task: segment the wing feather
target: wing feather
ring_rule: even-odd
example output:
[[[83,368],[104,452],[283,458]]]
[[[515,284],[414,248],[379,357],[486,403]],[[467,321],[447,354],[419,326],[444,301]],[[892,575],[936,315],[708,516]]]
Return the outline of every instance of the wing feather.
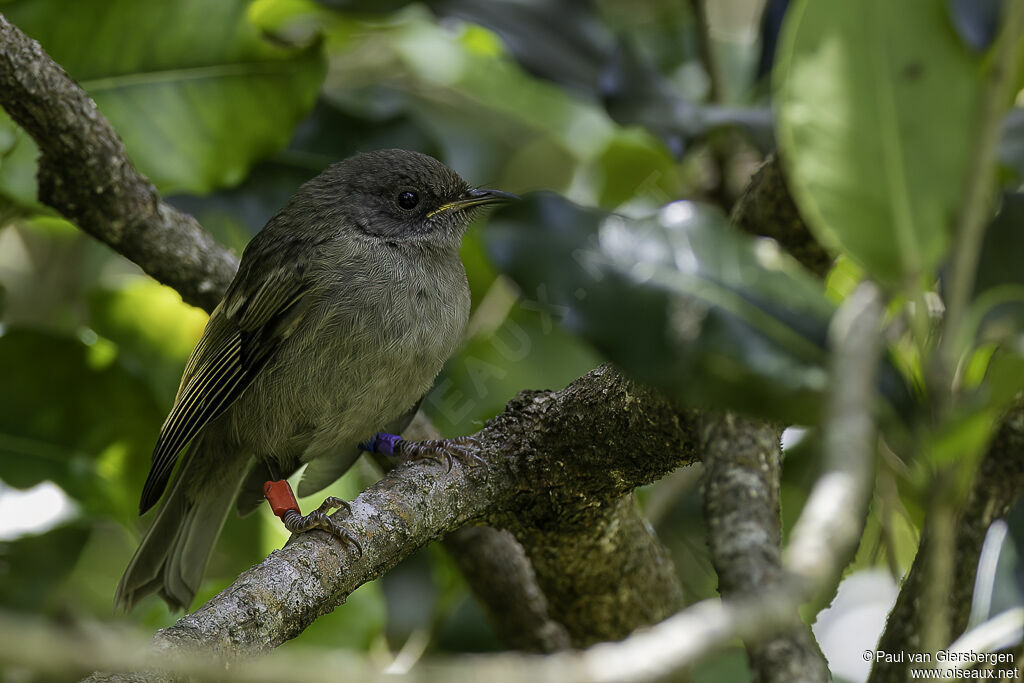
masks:
[[[309,306],[303,304],[308,297],[299,268],[285,266],[277,269],[261,282],[254,282],[246,288],[246,271],[241,270],[221,304],[214,311],[203,334],[186,366],[172,410],[165,421],[153,452],[151,468],[141,497],[140,514],[152,507],[162,494],[181,450],[210,422],[226,410],[251,383],[273,355],[282,341],[292,333],[299,318]]]

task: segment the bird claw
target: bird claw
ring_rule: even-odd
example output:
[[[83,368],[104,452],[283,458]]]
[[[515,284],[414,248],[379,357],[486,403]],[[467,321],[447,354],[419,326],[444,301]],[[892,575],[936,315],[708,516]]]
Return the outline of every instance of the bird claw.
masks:
[[[478,454],[481,449],[481,442],[475,436],[463,436],[450,439],[437,439],[418,441],[401,441],[397,444],[396,453],[401,455],[410,460],[418,460],[431,459],[441,462],[443,458],[447,463],[447,472],[451,471],[454,461],[458,460],[461,464],[469,466],[486,465],[485,461]]]
[[[292,533],[303,533],[315,529],[325,530],[344,544],[353,546],[361,558],[362,548],[356,538],[343,526],[334,521],[328,514],[333,509],[344,508],[348,514],[351,514],[351,507],[347,502],[331,495],[319,507],[305,516],[296,510],[288,510],[282,518],[285,528]]]

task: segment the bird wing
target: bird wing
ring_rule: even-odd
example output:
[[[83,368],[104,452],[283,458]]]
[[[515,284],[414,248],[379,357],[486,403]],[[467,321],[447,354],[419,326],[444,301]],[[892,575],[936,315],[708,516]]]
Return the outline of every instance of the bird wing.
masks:
[[[308,306],[307,289],[303,281],[301,269],[293,265],[281,264],[266,277],[256,280],[252,275],[252,269],[243,267],[222,301],[213,312],[204,332],[186,366],[173,407],[163,425],[152,456],[151,468],[140,500],[140,515],[153,506],[163,492],[180,452],[205,425],[225,411],[252,382],[283,341],[292,333]]]

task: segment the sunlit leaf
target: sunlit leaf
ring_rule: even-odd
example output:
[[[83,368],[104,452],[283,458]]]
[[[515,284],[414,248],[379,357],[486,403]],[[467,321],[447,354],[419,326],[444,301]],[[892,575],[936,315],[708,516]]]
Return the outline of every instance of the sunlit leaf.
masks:
[[[894,286],[916,286],[922,277],[929,280],[945,254],[961,196],[976,114],[980,65],[951,29],[944,4],[928,0],[870,0],[854,3],[843,0],[803,0],[792,5],[787,15],[775,76],[778,139],[794,198],[815,235],[828,247],[848,253],[874,277]]]
[[[204,311],[185,304],[177,292],[148,278],[125,278],[118,288],[102,289],[92,292],[88,299],[91,324],[98,334],[118,345],[122,362],[129,364],[154,387],[156,394],[166,401],[168,406],[177,389],[183,367],[206,325],[208,317]]]
[[[983,348],[979,365],[984,365],[984,379],[974,386],[966,387],[945,419],[927,434],[928,445],[922,449],[929,459],[921,465],[922,481],[931,462],[958,468],[962,475],[959,484],[964,485],[971,480],[971,475],[999,426],[1008,406],[1017,399],[1024,385],[1024,350],[1004,346],[991,351]],[[967,368],[976,373],[978,369]]]
[[[296,50],[275,46],[260,38],[246,17],[247,1],[157,0],[141,3],[130,0],[82,0],[70,3],[59,0],[22,0],[4,4],[4,15],[42,45],[95,100],[123,140],[134,163],[164,192],[204,192],[241,181],[252,162],[285,146],[293,128],[313,104],[325,70],[319,46]]]

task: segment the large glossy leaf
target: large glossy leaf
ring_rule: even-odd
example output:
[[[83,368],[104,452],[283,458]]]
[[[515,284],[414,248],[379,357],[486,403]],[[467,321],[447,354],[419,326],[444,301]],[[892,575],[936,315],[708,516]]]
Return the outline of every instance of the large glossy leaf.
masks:
[[[771,112],[766,108],[727,107],[692,102],[684,98],[634,49],[624,44],[603,74],[601,95],[606,109],[615,120],[624,125],[642,125],[660,137],[677,156],[682,156],[691,142],[719,129],[735,128],[744,132],[757,147],[766,153],[774,148]]]
[[[239,182],[253,162],[278,150],[286,144],[294,127],[313,104],[325,71],[319,45],[300,49],[284,48],[263,40],[246,16],[247,0],[75,0],[23,0],[2,5],[7,18],[35,39],[87,90],[124,140],[133,162],[166,193],[184,191],[200,193]]]
[[[816,421],[826,383],[824,342],[832,307],[824,298],[821,285],[779,250],[773,241],[753,239],[733,229],[722,215],[711,208],[685,201],[671,203],[649,218],[639,220],[579,207],[553,194],[537,194],[493,216],[484,236],[493,260],[522,287],[524,300],[553,319],[558,319],[628,371],[688,402],[739,409],[773,418],[806,424]]]
[[[547,82],[532,77],[510,58],[501,42],[492,32],[478,26],[461,23],[453,41],[453,32],[421,8],[409,7],[385,22],[370,22],[346,15],[327,15],[325,30],[333,64],[339,64],[324,90],[326,100],[361,118],[378,118],[383,107],[387,116],[405,115],[437,142],[443,159],[467,178],[516,191],[551,189],[573,194],[576,199],[590,203],[611,202],[631,193],[631,202],[657,202],[680,193],[683,177],[664,146],[651,135],[617,126],[597,103],[582,100]],[[607,156],[618,156],[624,150],[631,163],[641,157],[647,168],[638,187],[636,174],[604,175]],[[367,53],[376,56],[372,61],[361,58]]]
[[[794,197],[814,233],[827,246],[847,252],[875,277],[891,285],[905,285],[913,279],[931,276],[946,251],[964,181],[976,110],[979,62],[954,32],[944,3],[928,0],[863,0],[800,0],[788,11],[775,75],[778,140]]]
[[[240,251],[253,233],[260,229],[286,202],[298,187],[332,163],[339,161],[359,151],[391,147],[413,149],[438,156],[438,152],[432,140],[404,114],[373,122],[343,112],[328,102],[321,100],[298,126],[287,148],[269,159],[256,164],[241,185],[202,196],[179,195],[169,201],[178,208],[197,217],[203,225],[221,241]]]

